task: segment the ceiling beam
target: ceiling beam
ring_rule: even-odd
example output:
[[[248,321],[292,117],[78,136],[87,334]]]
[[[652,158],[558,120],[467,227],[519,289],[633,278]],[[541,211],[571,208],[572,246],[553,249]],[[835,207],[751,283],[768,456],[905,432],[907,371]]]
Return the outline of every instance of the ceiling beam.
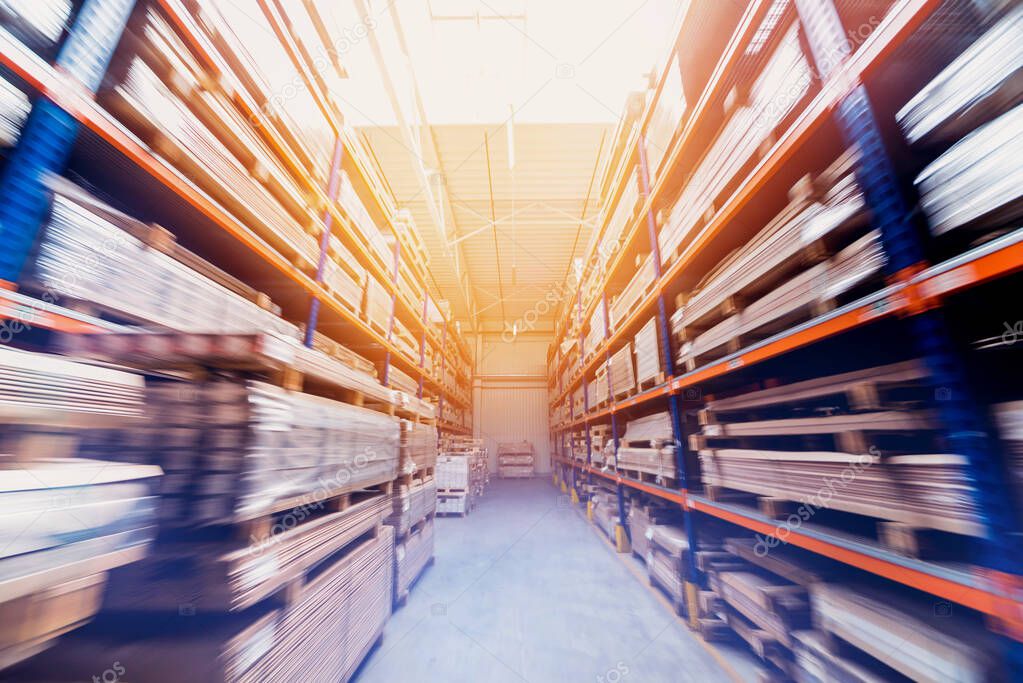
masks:
[[[405,58],[404,68],[412,85],[417,117],[411,117],[403,108],[388,64],[375,31],[370,31],[367,36],[386,92],[395,115],[404,143],[410,154],[410,159],[435,229],[445,250],[449,249],[444,195],[448,193],[446,176],[433,132],[427,118],[413,64],[395,2],[391,2],[388,7],[397,40]],[[475,330],[478,306],[473,296],[467,261],[460,244],[454,244],[453,249],[455,273],[459,291],[469,317],[470,326]],[[439,178],[439,192],[435,192],[433,185],[433,176],[427,171],[426,154],[432,159]],[[366,0],[355,0],[355,5],[362,21],[366,22],[370,15]],[[457,235],[458,225],[452,210],[451,223]],[[419,126],[427,135],[421,135],[414,122],[418,118]]]

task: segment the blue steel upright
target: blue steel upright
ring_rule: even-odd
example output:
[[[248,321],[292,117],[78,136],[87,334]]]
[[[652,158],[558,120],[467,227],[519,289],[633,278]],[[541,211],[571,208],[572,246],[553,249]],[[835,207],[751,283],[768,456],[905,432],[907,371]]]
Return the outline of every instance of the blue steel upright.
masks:
[[[969,464],[966,479],[975,492],[976,508],[988,532],[980,544],[978,563],[984,567],[1008,575],[1019,575],[1023,566],[1023,554],[1019,545],[1020,531],[1011,487],[988,431],[987,424],[970,390],[963,363],[956,351],[944,320],[938,312],[924,311],[909,317],[914,340],[929,370],[935,390],[941,389],[942,399],[935,401],[952,451],[965,457]],[[837,120],[846,144],[860,149],[860,161],[857,176],[881,236],[888,261],[888,274],[895,278],[925,266],[924,252],[905,201],[901,194],[895,170],[886,150],[869,96],[862,82],[854,85],[837,108]],[[852,52],[832,0],[795,0],[821,79],[826,81]],[[1015,676],[1023,672],[1023,646],[1017,641],[1006,640],[1008,662]]]
[[[323,284],[328,256],[333,223],[332,206],[336,201],[340,191],[341,179],[341,167],[344,147],[342,139],[339,135],[336,140],[332,160],[332,165],[327,187],[328,205],[324,210],[323,227],[320,238],[320,250],[315,278],[317,284]],[[304,341],[305,347],[313,348],[321,303],[318,297],[314,296],[311,300]]]
[[[47,174],[63,172],[81,127],[73,116],[49,100],[40,98],[33,108],[25,124],[19,141],[0,180],[0,258],[0,281],[16,282],[31,250],[48,207],[48,199],[44,184]],[[90,93],[94,93],[100,85],[135,4],[134,0],[85,0],[55,62],[56,67]]]
[[[673,392],[668,395],[669,410],[672,422],[672,428],[679,488],[684,492],[689,488],[683,449],[684,435],[681,407],[678,396]],[[675,377],[675,368],[663,290],[658,287],[658,328],[665,371],[668,377]],[[683,517],[689,551],[687,555],[687,571],[691,581],[697,577],[697,568],[695,562],[695,553],[697,549],[693,516],[687,506],[683,506]],[[662,269],[656,223],[653,209],[651,206],[647,213],[647,221],[648,233],[654,266],[655,281],[659,281],[662,276]],[[640,135],[639,142],[641,196],[645,200],[649,197],[650,189],[649,173],[645,145],[645,135]]]

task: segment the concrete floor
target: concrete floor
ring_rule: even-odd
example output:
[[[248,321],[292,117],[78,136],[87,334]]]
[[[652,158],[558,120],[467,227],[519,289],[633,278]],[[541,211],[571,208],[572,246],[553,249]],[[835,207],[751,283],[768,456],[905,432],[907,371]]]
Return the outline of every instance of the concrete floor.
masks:
[[[380,645],[370,654],[355,680],[359,683],[391,683],[405,681],[561,683],[571,681],[606,683],[751,680],[753,671],[750,660],[738,652],[705,643],[682,624],[665,603],[647,587],[641,562],[616,555],[575,506],[546,479],[493,481],[479,507],[465,518],[437,518],[435,562],[413,587],[408,603],[391,617]]]

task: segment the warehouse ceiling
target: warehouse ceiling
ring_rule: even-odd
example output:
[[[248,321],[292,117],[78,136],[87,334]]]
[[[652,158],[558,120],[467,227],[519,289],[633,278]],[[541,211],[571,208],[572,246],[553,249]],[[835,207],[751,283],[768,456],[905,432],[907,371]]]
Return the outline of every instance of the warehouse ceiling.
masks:
[[[604,144],[611,136],[628,94],[645,86],[644,74],[662,57],[679,3],[671,0],[626,0],[614,3],[595,3],[584,0],[347,0],[325,4],[324,13],[352,39],[339,48],[350,78],[335,85],[335,93],[348,122],[368,141],[400,206],[409,209],[428,249],[436,292],[451,303],[454,317],[504,329],[548,328],[574,258],[584,255],[599,205],[596,191]]]

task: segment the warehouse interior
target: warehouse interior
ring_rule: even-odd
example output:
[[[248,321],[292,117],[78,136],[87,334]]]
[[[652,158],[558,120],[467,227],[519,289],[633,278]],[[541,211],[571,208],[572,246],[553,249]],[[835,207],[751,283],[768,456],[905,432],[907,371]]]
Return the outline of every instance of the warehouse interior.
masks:
[[[866,683],[1023,680],[1023,315],[1023,3],[1019,0],[270,0],[0,0],[0,681],[47,683],[510,681]]]

